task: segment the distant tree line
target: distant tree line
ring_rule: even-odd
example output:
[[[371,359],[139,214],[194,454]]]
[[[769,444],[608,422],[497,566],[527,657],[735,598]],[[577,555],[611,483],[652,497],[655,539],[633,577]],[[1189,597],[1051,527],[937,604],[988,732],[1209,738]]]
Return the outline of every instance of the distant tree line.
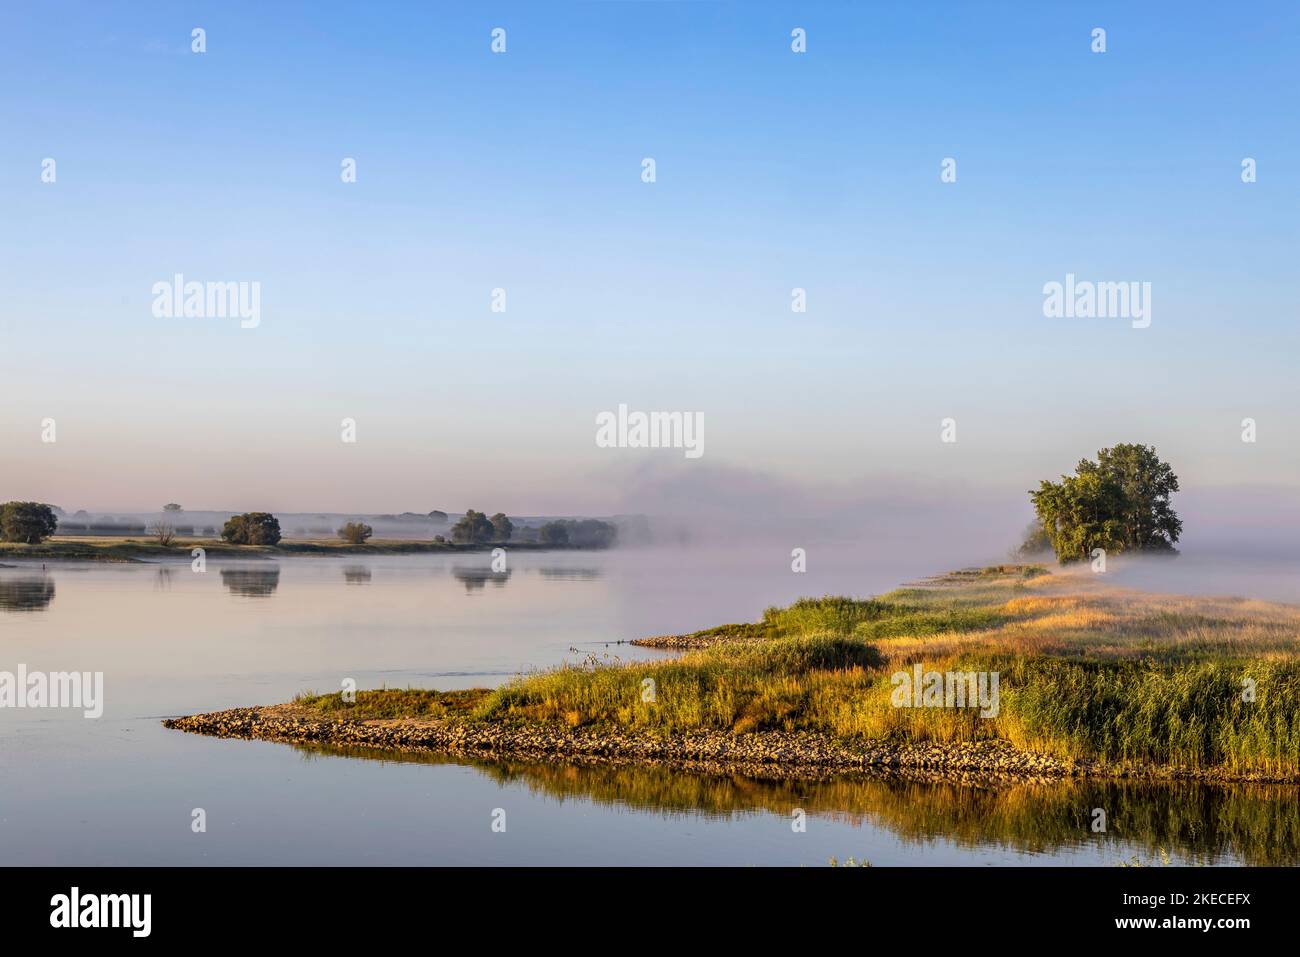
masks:
[[[555,545],[568,545],[587,548],[605,548],[614,545],[618,529],[613,524],[595,519],[569,519],[549,521],[539,526],[517,526],[502,512],[489,517],[485,513],[471,509],[451,527],[451,542],[470,544],[506,543],[511,541]]]
[[[512,541],[604,549],[614,544],[618,530],[613,524],[594,519],[566,519],[547,522],[539,526],[517,526],[505,513],[499,512],[489,517],[486,513],[470,509],[450,528],[450,541],[460,544],[502,544]],[[0,507],[0,541],[36,544],[51,536],[60,525],[57,508],[46,504],[31,502],[9,502]],[[283,540],[279,520],[268,512],[251,512],[231,516],[220,530],[221,539],[231,544],[273,546]],[[84,522],[64,523],[63,530],[110,534],[131,534],[147,531],[144,525],[115,523],[110,519],[95,522],[83,509],[73,517]],[[163,517],[147,528],[161,545],[171,546],[178,536],[194,534],[195,526],[174,526],[169,517],[184,512],[178,503],[169,503],[163,507]],[[349,521],[337,530],[337,537],[351,544],[362,544],[373,536],[373,527],[361,521]],[[447,520],[446,514],[435,510],[428,518]],[[216,534],[216,529],[210,526],[202,530],[206,534]],[[437,535],[435,542],[447,541],[443,535]]]
[[[569,545],[586,548],[609,548],[615,543],[617,536],[617,527],[611,523],[593,519],[566,519],[548,522],[536,528],[525,529],[526,534],[520,536],[521,540],[553,545]]]

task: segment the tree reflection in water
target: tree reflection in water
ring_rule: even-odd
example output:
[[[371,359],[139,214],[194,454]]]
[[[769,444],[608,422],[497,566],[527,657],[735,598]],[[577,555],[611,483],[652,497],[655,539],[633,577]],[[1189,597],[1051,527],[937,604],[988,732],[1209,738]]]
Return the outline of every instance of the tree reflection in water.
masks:
[[[1073,779],[976,786],[921,772],[884,771],[796,781],[708,773],[635,763],[540,763],[316,745],[293,745],[307,756],[331,755],[392,762],[469,765],[503,785],[518,784],[560,800],[585,799],[598,804],[625,806],[666,815],[730,817],[767,813],[788,819],[792,807],[802,807],[809,815],[858,826],[869,825],[888,830],[905,842],[921,844],[942,840],[970,847],[998,847],[1025,853],[1049,854],[1090,845],[1113,851],[1112,863],[1121,864],[1138,850],[1152,857],[1166,852],[1175,863],[1210,865],[1238,862],[1258,866],[1293,866],[1300,862],[1300,803],[1295,786]],[[1092,825],[1094,808],[1106,811],[1106,831],[1095,834]]]
[[[272,595],[278,587],[280,576],[279,565],[269,568],[222,568],[220,572],[223,585],[233,594],[248,597],[266,597]]]
[[[55,593],[54,579],[46,576],[28,577],[12,578],[0,577],[0,610],[11,612],[28,612],[44,610],[52,603]]]

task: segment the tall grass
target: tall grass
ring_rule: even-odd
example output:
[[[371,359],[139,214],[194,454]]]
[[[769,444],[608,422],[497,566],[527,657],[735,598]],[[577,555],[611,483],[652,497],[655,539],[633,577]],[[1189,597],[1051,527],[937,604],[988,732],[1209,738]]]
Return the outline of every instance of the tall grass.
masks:
[[[1003,735],[1017,744],[1073,756],[1097,756],[1116,761],[1142,761],[1198,767],[1220,765],[1234,768],[1279,771],[1294,770],[1300,762],[1300,665],[1293,661],[1202,662],[1186,665],[1169,665],[1156,662],[1078,662],[1041,658],[1018,662],[1009,694],[1004,697]],[[1255,701],[1243,700],[1247,680],[1254,683]]]
[[[815,634],[849,635],[860,624],[881,619],[892,613],[892,606],[882,601],[827,596],[820,598],[801,598],[786,608],[770,607],[764,612],[762,624],[766,626],[772,635],[803,636]]]
[[[813,731],[847,741],[969,741],[994,738],[1063,757],[1288,773],[1300,773],[1300,610],[1261,603],[1134,595],[1075,578],[1055,584],[1052,576],[1029,576],[1014,566],[970,575],[939,587],[902,589],[873,600],[825,596],[767,610],[758,624],[727,634],[725,641],[667,660],[608,665],[571,666],[523,677],[471,700],[412,702],[428,712],[467,714],[470,720],[626,728],[670,734],[701,730],[741,733],[763,730]],[[918,662],[928,671],[997,672],[1001,705],[996,717],[980,717],[977,709],[893,707],[891,675]],[[646,679],[653,679],[653,700],[645,700]],[[384,712],[400,712],[400,701],[389,701]]]

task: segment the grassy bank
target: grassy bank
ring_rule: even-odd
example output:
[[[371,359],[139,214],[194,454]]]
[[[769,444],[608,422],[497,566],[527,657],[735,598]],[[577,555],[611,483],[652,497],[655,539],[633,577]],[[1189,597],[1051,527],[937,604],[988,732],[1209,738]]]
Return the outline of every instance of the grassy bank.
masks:
[[[959,748],[998,742],[1051,758],[1058,769],[1079,762],[1093,769],[1172,767],[1222,777],[1297,778],[1300,766],[1300,609],[1254,601],[1143,594],[1111,587],[1093,574],[1049,574],[1034,566],[1003,566],[900,589],[870,600],[839,598],[806,599],[767,611],[760,621],[675,637],[692,649],[672,659],[625,664],[590,661],[521,677],[495,690],[449,692],[385,690],[359,693],[354,704],[333,695],[303,695],[294,705],[299,714],[351,723],[401,719],[519,734],[609,736],[615,750],[621,737],[676,740],[710,734],[723,741],[809,739],[850,753],[887,746],[926,756],[928,746]],[[995,716],[981,716],[976,707],[895,707],[891,677],[920,663],[925,671],[997,673],[1000,703]],[[646,679],[653,679],[653,701],[645,700]],[[649,641],[673,647],[671,638]]]
[[[362,544],[350,544],[335,540],[284,540],[274,546],[233,545],[213,538],[177,538],[169,547],[147,538],[119,537],[86,537],[58,536],[36,545],[17,543],[0,543],[0,559],[100,561],[123,562],[142,560],[189,559],[192,548],[202,547],[209,557],[252,559],[294,556],[381,555],[478,552],[487,551],[499,546],[491,544],[468,544],[399,540],[371,540]],[[506,543],[503,547],[511,551],[580,550],[580,546],[527,543]]]

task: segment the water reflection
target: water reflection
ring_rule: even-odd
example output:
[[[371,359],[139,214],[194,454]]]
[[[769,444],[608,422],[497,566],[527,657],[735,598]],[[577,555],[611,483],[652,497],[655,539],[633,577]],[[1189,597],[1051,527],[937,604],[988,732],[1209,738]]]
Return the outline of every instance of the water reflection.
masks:
[[[996,847],[1045,856],[1085,848],[1101,848],[1103,864],[1160,859],[1165,853],[1174,864],[1292,866],[1300,862],[1300,807],[1295,788],[1284,785],[1210,785],[1197,783],[1070,780],[976,786],[925,774],[885,770],[822,779],[787,781],[679,770],[633,763],[540,763],[316,745],[293,745],[307,757],[341,756],[391,762],[470,765],[500,785],[522,784],[532,793],[560,800],[581,799],[669,816],[737,817],[765,813],[788,819],[792,808],[854,827],[883,828],[906,843],[921,845],[945,840],[966,847]],[[1096,807],[1106,811],[1106,831],[1097,834],[1091,829]]]
[[[343,567],[343,576],[346,583],[350,585],[369,584],[372,578],[372,573],[370,567],[359,565],[351,565]]]
[[[583,581],[596,580],[602,578],[602,571],[598,568],[581,568],[558,566],[542,566],[538,570],[542,577],[551,580],[562,580]]]
[[[55,586],[52,578],[44,576],[36,577],[0,578],[0,609],[11,612],[20,612],[41,611],[49,606],[55,596]]]
[[[223,585],[233,594],[248,597],[266,597],[272,595],[278,587],[280,578],[280,569],[278,565],[270,568],[222,568],[220,572]]]
[[[492,582],[496,587],[504,587],[512,574],[512,570],[508,569],[502,572],[494,572],[489,568],[475,567],[455,566],[451,569],[453,577],[464,584],[468,594],[478,590],[482,590],[488,582]]]

